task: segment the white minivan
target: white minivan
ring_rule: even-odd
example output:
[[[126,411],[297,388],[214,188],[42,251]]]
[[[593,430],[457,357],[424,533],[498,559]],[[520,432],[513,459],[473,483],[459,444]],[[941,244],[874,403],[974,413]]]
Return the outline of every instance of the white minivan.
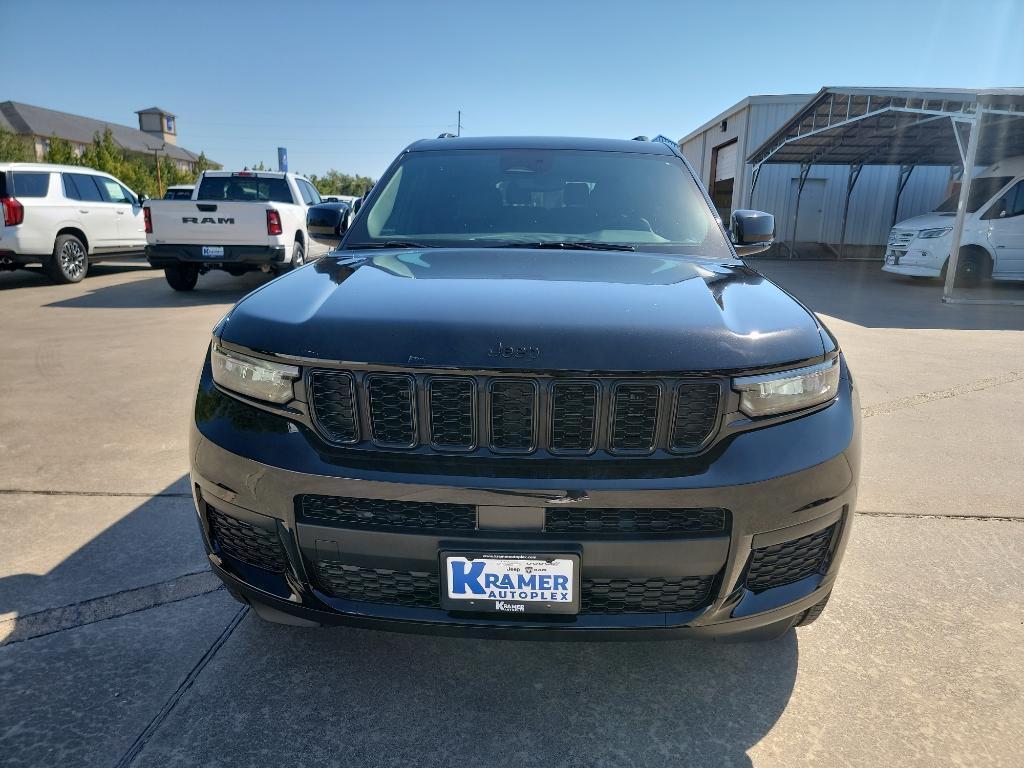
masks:
[[[1024,281],[1024,155],[999,161],[974,177],[971,184],[957,269],[956,284],[966,286],[976,285],[984,279],[1011,281]],[[883,271],[920,278],[944,278],[950,252],[953,226],[959,194],[958,187],[951,196],[930,213],[899,222],[890,232]]]
[[[30,163],[0,163],[0,204],[3,216],[0,232],[0,269],[13,269],[40,263],[54,283],[71,283],[80,281],[86,274],[90,263],[115,255],[142,254],[147,243],[140,198],[124,184],[111,175],[85,167]]]

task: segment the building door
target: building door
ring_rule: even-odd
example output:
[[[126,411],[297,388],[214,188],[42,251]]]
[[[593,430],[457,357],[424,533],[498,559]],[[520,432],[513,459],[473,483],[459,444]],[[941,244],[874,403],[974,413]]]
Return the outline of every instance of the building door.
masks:
[[[712,156],[709,192],[715,207],[725,226],[729,226],[732,207],[733,194],[737,163],[737,139],[727,143],[713,149]]]
[[[822,242],[826,179],[809,179],[805,181],[803,190],[800,196],[799,215],[796,225],[795,242]],[[790,206],[791,216],[796,216],[796,203],[799,184],[798,179],[794,178],[791,184]],[[791,219],[790,228],[791,233],[793,224]]]

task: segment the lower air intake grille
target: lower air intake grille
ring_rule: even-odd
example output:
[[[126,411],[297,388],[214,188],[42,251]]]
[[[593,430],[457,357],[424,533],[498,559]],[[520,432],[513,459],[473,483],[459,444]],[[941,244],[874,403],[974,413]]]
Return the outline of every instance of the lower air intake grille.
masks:
[[[278,573],[285,571],[286,560],[279,539],[275,533],[239,519],[230,516],[208,507],[208,518],[212,539],[221,552],[248,564]]]
[[[439,607],[439,578],[436,574],[364,568],[330,561],[316,562],[318,581],[326,593],[338,598],[357,601],[419,607]]]
[[[303,520],[333,524],[347,527],[381,529],[404,528],[422,530],[474,530],[476,526],[476,507],[472,505],[339,497],[318,495],[302,495],[299,500],[299,510]]]
[[[825,563],[835,525],[818,532],[780,544],[754,550],[747,578],[747,587],[756,592],[792,583],[820,571]]]
[[[651,508],[572,508],[557,507],[546,509],[545,530],[550,533],[570,533],[621,534],[626,533],[653,534],[712,535],[725,533],[727,526],[727,511],[720,509]]]
[[[664,612],[689,611],[701,607],[708,602],[714,577],[687,577],[675,579],[584,579],[581,586],[581,608],[583,613],[604,614]]]

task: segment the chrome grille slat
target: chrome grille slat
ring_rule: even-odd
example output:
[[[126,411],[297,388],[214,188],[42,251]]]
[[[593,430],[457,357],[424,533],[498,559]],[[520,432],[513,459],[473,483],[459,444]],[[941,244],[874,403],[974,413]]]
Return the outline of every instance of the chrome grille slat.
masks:
[[[596,452],[624,456],[645,456],[659,451],[686,455],[706,448],[718,430],[725,391],[725,377],[687,378],[678,377],[636,378],[601,376],[572,378],[540,375],[488,375],[476,373],[311,369],[306,378],[310,418],[315,429],[329,443],[355,445],[369,443],[380,448],[446,452],[565,456],[585,456]]]

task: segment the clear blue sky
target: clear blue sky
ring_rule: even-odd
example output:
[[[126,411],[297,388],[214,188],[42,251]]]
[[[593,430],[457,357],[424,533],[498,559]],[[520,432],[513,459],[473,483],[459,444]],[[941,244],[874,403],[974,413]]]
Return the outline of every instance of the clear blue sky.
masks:
[[[826,85],[968,87],[1024,86],[1024,2],[988,0],[754,2],[721,0],[698,2],[423,1],[302,2],[294,1],[49,2],[0,0],[4,55],[0,97],[131,125],[135,110],[156,105],[178,114],[179,144],[231,166],[276,161],[276,146],[288,146],[292,170],[318,174],[330,168],[376,176],[412,140],[455,128],[457,110],[463,109],[463,134],[548,134],[625,137],[642,134],[680,137],[749,94],[812,92]]]

